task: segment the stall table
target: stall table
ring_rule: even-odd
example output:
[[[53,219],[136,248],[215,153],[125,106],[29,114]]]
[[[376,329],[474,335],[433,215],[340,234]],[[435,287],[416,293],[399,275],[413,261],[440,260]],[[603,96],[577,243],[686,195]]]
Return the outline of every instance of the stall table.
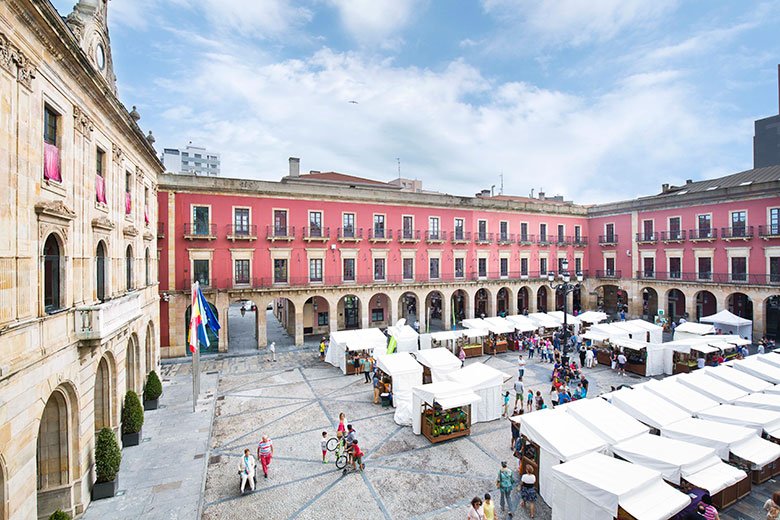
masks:
[[[450,381],[437,382],[413,387],[412,394],[413,432],[418,435],[422,434],[433,443],[442,442],[469,434],[471,425],[471,405],[480,402],[480,397],[466,386]]]

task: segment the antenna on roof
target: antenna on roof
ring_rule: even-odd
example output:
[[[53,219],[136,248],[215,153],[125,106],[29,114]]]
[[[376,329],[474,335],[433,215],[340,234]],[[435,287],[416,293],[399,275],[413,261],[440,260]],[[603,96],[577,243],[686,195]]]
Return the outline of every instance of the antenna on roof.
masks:
[[[503,170],[501,170],[500,177],[500,195],[503,195],[504,191],[504,179]]]
[[[396,158],[397,164],[398,177],[400,180],[401,176],[401,165],[400,158]]]

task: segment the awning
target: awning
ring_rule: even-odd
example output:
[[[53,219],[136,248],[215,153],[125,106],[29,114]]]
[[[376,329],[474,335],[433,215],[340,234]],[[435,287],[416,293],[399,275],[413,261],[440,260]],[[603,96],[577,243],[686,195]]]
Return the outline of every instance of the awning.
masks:
[[[708,491],[711,496],[741,481],[748,476],[745,472],[721,461],[717,463],[704,469],[695,473],[684,476],[685,480],[695,486]]]
[[[759,469],[774,461],[780,457],[780,445],[775,444],[766,440],[762,439],[757,436],[752,436],[751,438],[731,446],[730,451],[735,455],[753,464],[755,469]]]

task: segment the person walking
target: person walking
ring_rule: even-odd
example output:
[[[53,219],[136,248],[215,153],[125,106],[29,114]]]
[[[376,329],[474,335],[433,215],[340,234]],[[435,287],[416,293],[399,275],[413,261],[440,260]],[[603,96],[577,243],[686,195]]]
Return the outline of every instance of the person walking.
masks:
[[[463,367],[465,363],[465,361],[466,355],[462,345],[459,348],[459,350],[458,357],[461,362],[461,367]]]
[[[554,384],[553,386],[552,384],[550,392],[550,396],[551,406],[554,408],[558,403],[559,399],[558,395],[558,391]]]
[[[618,354],[617,358],[618,368],[618,372],[620,376],[625,376],[625,366],[627,362],[627,359],[624,353],[622,351]]]
[[[579,350],[580,368],[586,367],[585,366],[587,353],[586,352],[586,348],[581,345],[579,346]]]
[[[264,478],[268,478],[268,471],[272,458],[274,450],[272,441],[267,435],[263,435],[257,449],[257,454],[264,474]]]
[[[489,493],[484,494],[483,508],[484,520],[495,520],[495,505]]]
[[[241,493],[243,495],[247,482],[251,491],[255,491],[255,472],[256,464],[255,459],[251,456],[249,448],[244,450],[244,455],[239,466],[239,471],[241,478]]]
[[[511,500],[511,492],[515,482],[514,476],[511,469],[507,468],[507,461],[502,461],[500,470],[497,477],[496,484],[500,492],[500,504],[502,513],[508,510],[507,516],[511,518],[513,516]]]
[[[527,393],[526,404],[526,411],[530,413],[531,412],[533,411],[533,406],[534,396],[533,392],[530,388]]]
[[[720,518],[717,510],[712,503],[711,497],[709,493],[705,493],[702,497],[698,507],[699,514],[703,515],[705,520],[720,520]]]
[[[482,505],[482,500],[478,497],[474,497],[471,502],[471,504],[468,511],[466,520],[485,520]]]
[[[272,342],[269,347],[269,351],[271,358],[272,361],[274,362],[278,361],[276,359],[276,349],[275,342]]]
[[[594,354],[592,349],[590,348],[586,348],[585,359],[585,364],[587,368],[593,368],[594,362]]]
[[[518,376],[521,380],[524,376],[525,369],[526,365],[526,362],[522,354],[519,354],[518,359]]]
[[[515,398],[515,402],[514,407],[517,408],[519,403],[521,410],[523,405],[524,391],[524,385],[521,377],[520,376],[514,384]]]
[[[508,417],[508,415],[509,411],[508,411],[510,399],[510,392],[506,391],[503,396],[503,401],[502,416],[504,417]]]
[[[526,465],[526,469],[521,478],[521,507],[528,507],[529,515],[531,519],[535,519],[535,503],[537,496],[535,485],[536,483],[536,478],[533,469],[530,465]]]
[[[322,435],[321,445],[322,455],[322,460],[323,464],[327,464],[327,432],[323,430]]]
[[[764,354],[765,352],[765,348],[763,339],[761,340],[759,340],[757,348],[757,354]]]
[[[372,362],[367,358],[361,358],[361,365],[364,376],[364,384],[371,383],[371,377],[370,375]]]
[[[325,360],[326,346],[326,341],[324,337],[323,337],[319,345],[319,349],[320,361],[324,361]]]

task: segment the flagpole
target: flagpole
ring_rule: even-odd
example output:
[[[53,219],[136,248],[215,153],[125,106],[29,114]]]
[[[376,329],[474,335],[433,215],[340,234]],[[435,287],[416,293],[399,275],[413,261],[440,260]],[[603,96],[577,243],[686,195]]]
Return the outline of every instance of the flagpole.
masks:
[[[196,408],[199,392],[199,380],[200,372],[198,331],[190,323],[190,331],[191,339],[194,335],[194,350],[192,353],[192,371],[193,393],[193,413],[196,412]],[[195,305],[198,304],[197,293],[200,285],[196,281],[192,288],[193,300],[193,304],[191,307],[191,315],[193,320],[195,313]]]

